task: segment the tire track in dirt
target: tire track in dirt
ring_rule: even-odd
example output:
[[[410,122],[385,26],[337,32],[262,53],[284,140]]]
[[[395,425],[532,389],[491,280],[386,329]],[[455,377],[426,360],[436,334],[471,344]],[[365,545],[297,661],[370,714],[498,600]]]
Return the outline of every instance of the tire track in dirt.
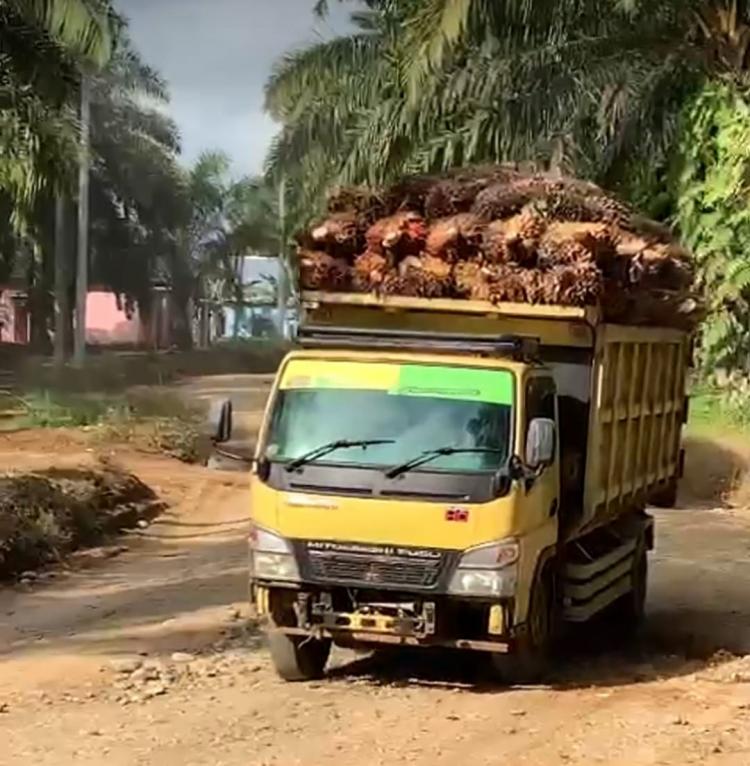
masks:
[[[351,763],[366,766],[407,763],[417,766],[556,765],[669,766],[748,766],[750,762],[750,667],[738,674],[720,657],[715,668],[707,659],[717,649],[750,647],[750,525],[742,512],[698,506],[657,513],[657,549],[652,561],[651,619],[642,641],[631,648],[583,637],[546,686],[507,690],[488,684],[478,664],[449,654],[398,659],[357,657],[339,652],[328,678],[317,684],[289,685],[278,681],[257,641],[231,640],[228,649],[216,649],[217,638],[240,627],[233,614],[245,599],[246,482],[242,475],[214,473],[148,457],[132,456],[123,464],[174,499],[170,508],[153,526],[127,540],[131,549],[120,558],[29,593],[0,592],[0,712],[0,727],[6,735],[0,757],[1,766],[119,765],[330,766]],[[196,680],[177,680],[166,695],[127,708],[118,703],[108,658],[142,650],[157,658],[187,648],[222,668]]]

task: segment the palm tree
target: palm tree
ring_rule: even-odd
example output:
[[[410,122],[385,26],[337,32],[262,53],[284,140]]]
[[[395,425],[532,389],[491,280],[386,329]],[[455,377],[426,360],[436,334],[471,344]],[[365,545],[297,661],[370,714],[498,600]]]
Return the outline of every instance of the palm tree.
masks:
[[[91,118],[90,229],[91,281],[111,288],[128,306],[138,307],[143,317],[149,316],[152,281],[170,249],[175,249],[176,233],[190,214],[184,174],[178,164],[179,138],[175,125],[163,112],[169,96],[164,81],[144,63],[128,39],[125,26],[119,26],[108,63],[103,70],[89,75],[91,86]],[[76,203],[72,183],[63,183],[61,188],[48,181],[36,194],[32,213],[28,218],[27,233],[38,256],[28,269],[28,290],[36,297],[32,325],[37,342],[45,344],[52,305],[50,298],[51,261],[55,260],[55,289],[59,320],[56,324],[57,358],[63,362],[72,326],[71,306],[75,280],[74,251],[76,244],[74,225],[55,226],[55,218],[69,224],[74,219]],[[69,122],[73,144],[70,159],[74,165],[79,153],[75,143],[77,128],[74,115]]]
[[[278,63],[266,87],[266,109],[282,126],[267,157],[268,176],[277,184],[285,176],[291,189],[289,219],[293,225],[300,225],[319,205],[328,187],[339,182],[382,181],[387,165],[396,166],[392,142],[394,124],[389,124],[389,116],[397,116],[404,101],[399,72],[398,46],[406,16],[399,3],[367,0],[365,9],[352,14],[353,34],[286,54]],[[367,142],[366,157],[359,153]],[[319,11],[324,14],[326,6],[319,3]]]
[[[1,0],[0,9],[7,20],[7,26],[3,24],[2,33],[4,44],[11,40],[18,42],[20,37],[30,30],[41,30],[54,42],[64,47],[67,51],[90,60],[98,66],[104,66],[110,54],[112,42],[110,22],[113,18],[109,3],[104,0]]]
[[[663,162],[673,144],[681,108],[708,77],[743,78],[749,65],[750,13],[746,0],[659,0],[653,3],[616,0],[368,0],[366,10],[353,13],[354,33],[289,54],[279,63],[267,87],[267,108],[283,126],[269,157],[269,170],[294,176],[305,192],[300,204],[308,209],[320,201],[322,188],[338,183],[387,181],[406,171],[433,171],[465,163],[505,160],[530,160],[567,169],[615,186],[644,155],[653,166]]]
[[[115,20],[108,3],[103,0],[0,0],[0,148],[0,192],[12,200],[15,224],[20,224],[30,212],[34,198],[47,184],[60,184],[70,177],[76,157],[75,98],[77,92],[80,66],[101,67],[110,56]]]
[[[32,308],[32,336],[46,343],[46,315],[51,304],[44,286],[43,251],[49,249],[51,237],[48,214],[52,192],[63,193],[71,188],[78,156],[77,99],[81,67],[95,70],[109,59],[116,22],[107,0],[0,0],[0,206],[5,212],[0,221],[0,235],[4,270],[9,273],[20,254],[24,259]]]
[[[178,287],[183,301],[198,300],[204,305],[230,300],[235,303],[236,324],[240,321],[245,298],[242,269],[243,257],[252,254],[268,255],[276,250],[278,239],[277,213],[271,189],[265,180],[251,177],[236,178],[232,177],[230,159],[222,152],[205,152],[197,161],[189,174],[188,186],[192,209],[192,217],[182,236],[181,258],[181,276]]]
[[[267,86],[266,106],[282,126],[267,161],[270,175],[290,177],[297,192],[295,218],[299,225],[319,210],[326,189],[339,184],[387,182],[406,172],[433,172],[464,164],[516,160],[573,172],[621,191],[663,217],[671,217],[697,252],[704,285],[715,298],[716,320],[709,323],[703,338],[708,364],[750,358],[750,339],[746,330],[750,295],[750,278],[745,209],[750,175],[750,94],[750,2],[744,0],[416,0],[367,0],[365,10],[353,13],[354,33],[288,54],[278,64]],[[325,15],[329,2],[319,0],[316,11]]]
[[[159,75],[144,63],[123,29],[119,35],[112,59],[104,71],[92,79],[92,109],[91,132],[92,163],[91,180],[91,240],[93,279],[137,303],[144,314],[148,313],[153,279],[166,253],[175,249],[177,233],[191,215],[187,179],[178,164],[180,138],[176,125],[165,113],[169,98],[167,85]]]

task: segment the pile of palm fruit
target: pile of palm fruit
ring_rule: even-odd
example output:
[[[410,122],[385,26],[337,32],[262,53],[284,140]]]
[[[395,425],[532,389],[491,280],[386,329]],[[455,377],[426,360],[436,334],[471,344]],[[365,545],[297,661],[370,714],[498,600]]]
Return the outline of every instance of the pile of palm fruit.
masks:
[[[410,177],[385,190],[343,189],[329,197],[328,217],[297,237],[301,290],[375,293],[385,295],[573,306],[600,306],[607,321],[634,324],[655,324],[691,328],[701,317],[701,302],[693,292],[693,270],[689,254],[677,244],[667,228],[643,217],[592,183],[546,174],[525,174],[514,168],[503,166],[458,171],[441,177]]]

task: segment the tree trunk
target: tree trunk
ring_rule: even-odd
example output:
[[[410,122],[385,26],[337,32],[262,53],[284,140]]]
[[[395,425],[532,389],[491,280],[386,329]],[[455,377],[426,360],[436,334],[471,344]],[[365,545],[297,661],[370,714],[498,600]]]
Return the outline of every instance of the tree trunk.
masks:
[[[200,301],[199,314],[198,341],[199,348],[206,349],[210,347],[211,343],[211,306],[207,300]]]
[[[53,308],[50,290],[49,268],[45,268],[45,261],[49,262],[49,258],[44,256],[46,252],[45,248],[41,264],[32,256],[27,274],[27,283],[28,307],[30,318],[30,345],[37,353],[48,354],[52,349],[49,331],[51,317]]]
[[[278,323],[279,333],[282,339],[287,339],[288,335],[287,316],[287,307],[289,295],[289,279],[285,261],[285,257],[283,253],[279,257],[279,266],[278,293],[277,297],[278,303]]]
[[[76,314],[74,358],[76,365],[82,366],[85,361],[86,349],[86,307],[88,291],[88,266],[90,161],[89,150],[90,110],[90,83],[85,73],[81,78],[81,130],[80,145],[81,153],[79,164],[78,236],[77,272],[76,287]]]
[[[245,306],[244,299],[244,294],[241,285],[235,286],[235,307],[234,305],[235,312],[234,317],[233,336],[235,340],[239,338],[243,317],[244,319],[244,310]]]
[[[73,355],[73,344],[75,329],[74,317],[75,295],[75,286],[72,279],[68,279],[68,283],[66,288],[67,300],[66,311],[64,315],[66,348],[66,354],[69,359]]]
[[[193,349],[192,314],[191,308],[192,300],[190,294],[176,284],[170,297],[171,329],[171,335],[170,342],[181,350],[185,351]]]
[[[68,347],[67,335],[70,312],[68,299],[66,234],[65,225],[65,199],[59,194],[55,201],[55,240],[54,245],[55,275],[55,296],[56,300],[55,315],[54,358],[56,366],[61,367],[65,364]]]
[[[288,279],[289,275],[286,264],[286,180],[283,176],[279,185],[278,211],[279,215],[279,267],[277,305],[279,335],[283,339],[287,339],[287,306],[289,294]]]

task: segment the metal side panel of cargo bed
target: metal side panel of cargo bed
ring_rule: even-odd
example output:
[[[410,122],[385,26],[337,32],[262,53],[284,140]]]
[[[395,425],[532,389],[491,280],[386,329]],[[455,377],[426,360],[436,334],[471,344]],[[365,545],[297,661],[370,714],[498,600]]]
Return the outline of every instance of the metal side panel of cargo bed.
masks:
[[[585,308],[507,303],[494,304],[482,301],[447,299],[430,299],[366,294],[303,292],[301,296],[305,324],[387,330],[436,331],[478,335],[507,334],[537,338],[542,346],[575,349],[592,349],[594,345],[594,329],[599,321],[599,311],[593,307]]]
[[[591,528],[601,521],[619,513],[623,506],[642,504],[656,487],[677,476],[679,471],[681,432],[684,419],[686,398],[686,380],[690,354],[690,339],[687,333],[668,329],[601,325],[597,328],[592,385],[583,519],[581,528]]]

